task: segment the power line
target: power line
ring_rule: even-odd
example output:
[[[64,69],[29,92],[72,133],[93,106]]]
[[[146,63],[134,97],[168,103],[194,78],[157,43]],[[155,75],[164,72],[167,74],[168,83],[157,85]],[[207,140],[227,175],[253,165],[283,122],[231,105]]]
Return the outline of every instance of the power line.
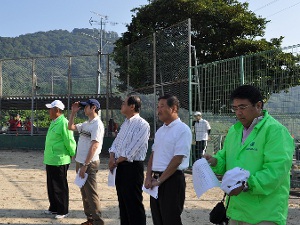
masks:
[[[270,15],[265,17],[266,18],[268,18],[278,14],[284,11],[294,7],[299,4],[300,4],[300,2],[298,2],[294,4],[278,11]],[[278,0],[274,0],[270,2],[252,11],[255,12],[256,12],[273,4],[276,2],[280,1]],[[251,0],[247,0],[249,1]]]
[[[284,11],[294,7],[299,4],[300,4],[300,0],[297,4],[296,2],[295,4],[285,8],[275,13],[268,16],[266,17],[268,18],[278,14]]]
[[[264,8],[280,0],[274,0],[261,7],[253,11],[255,12]]]

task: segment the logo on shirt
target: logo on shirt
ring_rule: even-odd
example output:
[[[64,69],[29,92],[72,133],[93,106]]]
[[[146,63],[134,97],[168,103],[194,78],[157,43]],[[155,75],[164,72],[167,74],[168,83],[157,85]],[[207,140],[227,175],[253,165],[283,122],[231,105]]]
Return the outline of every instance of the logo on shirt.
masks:
[[[248,151],[258,151],[258,150],[255,146],[255,142],[251,142],[247,148],[245,149]]]
[[[87,137],[87,138],[91,138],[91,133],[87,131],[82,130],[80,133],[80,136]]]

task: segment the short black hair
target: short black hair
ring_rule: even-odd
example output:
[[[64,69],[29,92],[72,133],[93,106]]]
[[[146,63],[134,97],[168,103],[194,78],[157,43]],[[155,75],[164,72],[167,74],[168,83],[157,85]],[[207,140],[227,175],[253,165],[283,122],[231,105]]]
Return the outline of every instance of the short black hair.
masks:
[[[178,98],[176,96],[168,94],[164,95],[158,98],[158,101],[162,99],[166,99],[167,101],[167,105],[170,107],[177,106],[177,110],[179,110],[180,104]]]
[[[238,87],[231,93],[231,94],[230,98],[231,102],[235,99],[248,99],[252,104],[253,105],[260,101],[262,102],[262,109],[263,107],[263,97],[260,91],[257,87],[250,85],[243,85]]]
[[[140,97],[139,97],[135,95],[130,95],[132,96],[128,96],[127,103],[128,106],[133,105],[135,106],[134,110],[136,111],[134,112],[140,112],[141,105],[141,101]]]

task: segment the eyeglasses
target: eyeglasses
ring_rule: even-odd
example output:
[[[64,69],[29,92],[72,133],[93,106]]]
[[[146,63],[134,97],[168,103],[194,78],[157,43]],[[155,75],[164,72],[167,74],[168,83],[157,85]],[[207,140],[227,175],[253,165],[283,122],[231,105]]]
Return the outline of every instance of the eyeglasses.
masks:
[[[251,105],[240,105],[236,106],[232,106],[231,109],[232,112],[235,112],[239,110],[243,111],[244,110],[250,106]]]

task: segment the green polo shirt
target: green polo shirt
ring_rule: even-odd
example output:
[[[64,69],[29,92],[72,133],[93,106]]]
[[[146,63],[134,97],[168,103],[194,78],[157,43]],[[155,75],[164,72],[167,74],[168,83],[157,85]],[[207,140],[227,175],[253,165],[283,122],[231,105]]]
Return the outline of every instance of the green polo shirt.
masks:
[[[47,165],[51,165],[56,166],[70,164],[71,160],[71,156],[75,156],[76,147],[76,143],[74,138],[73,131],[68,130],[68,121],[63,114],[56,119],[56,120],[52,121],[48,130],[46,137],[44,155],[44,159],[43,163]]]

